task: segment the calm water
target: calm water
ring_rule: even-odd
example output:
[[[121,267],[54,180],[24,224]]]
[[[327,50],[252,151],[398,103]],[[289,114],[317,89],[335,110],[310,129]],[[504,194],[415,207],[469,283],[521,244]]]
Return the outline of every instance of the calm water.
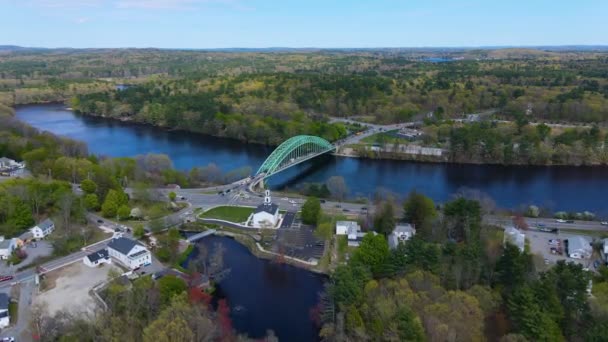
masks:
[[[266,336],[268,330],[273,330],[280,341],[313,341],[318,340],[318,329],[310,318],[310,309],[315,306],[318,301],[318,294],[323,288],[324,277],[295,267],[256,258],[244,246],[230,238],[213,236],[202,239],[197,245],[203,244],[211,254],[216,243],[221,243],[225,249],[224,260],[224,267],[230,269],[228,275],[222,279],[217,288],[217,295],[227,299],[234,327],[237,331],[246,333],[252,338],[260,338]],[[199,249],[195,249],[191,257],[196,257]]]
[[[369,160],[326,156],[289,170],[272,178],[269,183],[274,188],[294,187],[305,182],[325,182],[330,176],[339,175],[344,177],[352,196],[370,196],[379,188],[387,188],[402,197],[414,188],[441,202],[449,199],[451,195],[463,188],[476,189],[492,197],[499,206],[513,208],[523,204],[535,204],[555,210],[582,211],[589,210],[604,216],[608,216],[608,167],[516,167],[476,165],[434,164],[383,160]],[[177,168],[183,169],[215,163],[224,171],[250,165],[254,173],[273,149],[269,147],[183,132],[169,131],[157,128],[77,115],[64,109],[63,105],[38,105],[18,107],[17,117],[39,128],[86,142],[92,153],[111,156],[129,156],[148,153],[164,153],[169,155]]]

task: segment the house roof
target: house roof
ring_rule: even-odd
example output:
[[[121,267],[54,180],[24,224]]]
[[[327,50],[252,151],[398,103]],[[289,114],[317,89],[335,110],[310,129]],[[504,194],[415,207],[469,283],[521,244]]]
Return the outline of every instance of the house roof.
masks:
[[[349,230],[353,228],[359,229],[359,226],[357,222],[355,221],[337,221],[336,224],[336,226],[346,226]]]
[[[278,205],[273,203],[265,203],[261,204],[255,209],[254,213],[256,214],[262,212],[266,212],[274,215],[276,213],[278,209]]]
[[[525,234],[522,233],[517,229],[513,227],[507,227],[504,232],[504,237],[505,241],[507,241],[521,249],[525,249]]]
[[[15,161],[6,157],[0,157],[0,163],[10,163]]]
[[[0,242],[0,249],[9,249],[12,243],[13,243],[12,239],[8,239]]]
[[[568,239],[568,248],[569,252],[577,251],[592,252],[592,248],[588,240],[581,236],[573,236]]]
[[[8,310],[9,304],[9,296],[5,293],[0,293],[0,310]]]
[[[37,227],[39,227],[41,230],[46,232],[47,231],[54,225],[54,222],[50,219],[48,218],[38,224]]]
[[[108,250],[104,248],[88,255],[87,256],[90,262],[95,262],[102,259],[107,259],[108,257]]]
[[[135,241],[127,238],[121,237],[112,240],[108,245],[108,247],[113,249],[125,255],[129,255],[128,254],[138,243]]]
[[[395,233],[405,233],[409,232],[411,233],[415,233],[415,229],[414,228],[411,224],[407,223],[403,224],[400,224],[395,227],[393,231]]]

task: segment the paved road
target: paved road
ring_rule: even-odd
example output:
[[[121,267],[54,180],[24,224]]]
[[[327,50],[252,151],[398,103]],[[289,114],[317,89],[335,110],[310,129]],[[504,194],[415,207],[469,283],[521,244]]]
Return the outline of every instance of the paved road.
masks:
[[[525,218],[527,224],[532,228],[545,228],[554,229],[552,228],[562,229],[594,231],[604,231],[608,232],[608,226],[604,225],[597,221],[584,221],[576,220],[571,223],[559,223],[553,218]],[[501,225],[504,226],[513,224],[512,218],[507,216],[491,216],[489,215],[484,217],[484,222],[491,224]]]

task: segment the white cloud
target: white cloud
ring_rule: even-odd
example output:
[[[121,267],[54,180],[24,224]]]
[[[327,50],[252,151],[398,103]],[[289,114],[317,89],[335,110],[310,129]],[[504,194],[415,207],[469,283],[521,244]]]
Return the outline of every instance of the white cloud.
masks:
[[[103,0],[30,0],[25,3],[33,7],[59,8],[68,8],[91,7],[101,6],[104,2]]]
[[[90,18],[86,17],[79,17],[81,18],[77,18],[73,21],[77,24],[82,24],[86,23],[90,21]]]
[[[120,0],[115,2],[116,8],[129,9],[192,9],[202,5],[224,5],[236,8],[241,6],[238,1],[230,0]]]

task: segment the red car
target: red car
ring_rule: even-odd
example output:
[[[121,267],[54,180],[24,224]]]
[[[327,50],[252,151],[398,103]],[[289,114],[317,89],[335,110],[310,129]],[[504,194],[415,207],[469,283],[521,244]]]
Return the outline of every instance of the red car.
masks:
[[[0,282],[9,281],[7,280],[11,280],[15,277],[11,275],[7,275],[9,276],[0,276]]]

